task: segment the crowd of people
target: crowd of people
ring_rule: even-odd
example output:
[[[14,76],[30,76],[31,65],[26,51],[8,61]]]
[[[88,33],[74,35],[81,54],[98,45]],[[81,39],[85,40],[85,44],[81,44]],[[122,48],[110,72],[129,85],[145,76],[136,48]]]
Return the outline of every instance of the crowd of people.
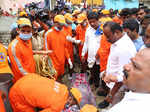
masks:
[[[10,89],[9,94],[9,98],[13,112],[62,112],[96,112],[101,109],[111,106],[108,112],[129,112],[127,111],[145,112],[149,111],[150,88],[148,84],[150,84],[150,53],[150,9],[144,6],[139,8],[127,8],[120,10],[110,10],[94,8],[95,9],[77,9],[72,11],[67,9],[46,11],[49,18],[45,21],[41,20],[36,14],[37,12],[33,9],[23,10],[18,13],[17,21],[11,25],[11,43],[9,44],[7,52],[1,43],[0,45],[0,73],[11,73],[13,76],[13,85]],[[81,73],[89,72],[89,83],[94,90],[97,90],[97,95],[105,97],[104,101],[100,102],[97,107],[87,104],[82,107],[80,105],[83,95],[79,89],[67,87],[62,80],[66,70],[69,74],[68,81],[70,79],[75,71],[75,67],[79,68]],[[7,59],[7,54],[9,58],[9,65]]]

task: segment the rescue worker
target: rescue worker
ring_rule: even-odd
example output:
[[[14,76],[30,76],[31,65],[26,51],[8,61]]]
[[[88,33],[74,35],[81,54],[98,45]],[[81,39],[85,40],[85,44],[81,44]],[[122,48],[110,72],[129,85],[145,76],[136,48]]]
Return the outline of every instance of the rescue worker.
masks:
[[[7,52],[3,45],[0,43],[0,74],[3,73],[8,73],[12,74],[12,72],[9,66],[7,58]]]
[[[64,16],[65,18],[66,24],[63,28],[64,32],[66,36],[67,38],[67,36],[71,36],[72,38],[72,29],[71,24],[72,26],[73,19],[72,15],[70,13],[66,13]],[[67,41],[67,47],[72,63],[73,61],[73,46],[72,42]]]
[[[104,72],[106,69],[108,58],[110,51],[111,43],[107,41],[107,39],[105,35],[103,34],[101,38],[100,45],[100,47],[97,53],[97,57],[95,58],[99,57],[100,59],[100,73],[104,73]],[[109,90],[104,81],[100,79],[101,81],[101,88],[100,86],[97,92],[97,95],[102,96],[106,96]]]
[[[74,62],[73,51],[73,43],[72,42],[67,40],[68,35],[71,39],[72,37],[72,30],[73,18],[71,14],[70,13],[66,13],[64,16],[65,18],[66,24],[63,28],[63,32],[65,33],[66,37],[67,48],[69,55],[71,59],[72,64]],[[71,78],[72,77],[73,69],[74,68],[70,69],[69,68],[69,73],[70,77],[68,78]],[[68,61],[66,64],[68,65]]]
[[[55,70],[56,68],[57,73],[56,80],[57,78],[57,77],[61,76],[60,79],[64,73],[64,67],[66,58],[70,66],[70,69],[74,68],[73,67],[68,51],[67,46],[66,40],[66,36],[63,31],[62,28],[63,30],[64,25],[66,25],[65,19],[63,15],[56,15],[54,19],[55,24],[54,25],[50,30],[48,30],[45,36],[45,48],[46,50],[50,50],[54,51],[50,54],[49,55],[52,60],[52,65],[53,63]]]
[[[5,109],[5,108],[3,100],[3,96],[4,96],[2,92],[0,90],[0,112],[6,112]]]
[[[79,104],[81,100],[82,96],[80,92],[77,88],[71,88],[69,91],[68,88],[64,85],[59,83],[51,79],[50,79],[40,76],[39,75],[30,73],[31,74],[26,75],[16,82],[10,90],[9,96],[10,100],[13,110],[13,112],[35,112],[35,110],[38,110],[40,112],[61,112],[67,106],[72,106],[76,101],[76,104]]]
[[[78,25],[76,29],[76,38],[75,36],[76,40],[81,40],[81,42],[78,46],[80,59],[81,61],[81,56],[84,40],[85,42],[85,33],[88,26],[87,18],[85,14],[84,13],[80,13],[82,14],[79,14],[77,19]],[[87,59],[87,56],[86,57]]]
[[[14,75],[14,81],[16,81],[20,78],[28,73],[34,73],[35,71],[35,62],[33,57],[32,46],[31,40],[32,34],[32,26],[30,20],[25,18],[20,18],[18,21],[18,33],[19,35],[9,44],[8,49],[8,54],[10,59],[11,65],[12,70]]]
[[[79,10],[74,10],[72,14],[73,16],[73,20],[76,25],[77,25],[77,16],[82,12]]]
[[[12,72],[9,66],[7,58],[7,52],[3,45],[0,43],[0,75],[5,75],[7,73],[12,74]],[[6,97],[3,92],[3,91],[0,90],[0,112],[6,112],[6,110],[4,104],[3,98]],[[6,87],[5,90],[7,90]]]

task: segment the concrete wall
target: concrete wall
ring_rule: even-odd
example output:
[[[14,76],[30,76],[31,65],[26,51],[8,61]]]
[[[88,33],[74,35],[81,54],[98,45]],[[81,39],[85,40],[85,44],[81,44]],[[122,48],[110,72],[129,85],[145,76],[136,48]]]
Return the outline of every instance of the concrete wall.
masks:
[[[8,17],[0,17],[0,42],[2,43],[6,46],[8,46],[8,45],[10,42],[10,36],[11,24],[15,22],[16,20],[16,18]]]

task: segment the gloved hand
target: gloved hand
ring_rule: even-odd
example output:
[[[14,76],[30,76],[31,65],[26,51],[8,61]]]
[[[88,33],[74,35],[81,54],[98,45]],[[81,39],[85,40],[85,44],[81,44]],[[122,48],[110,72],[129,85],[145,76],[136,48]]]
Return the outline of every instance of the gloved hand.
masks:
[[[69,57],[68,61],[70,69],[74,68],[73,67],[73,65],[70,58]]]
[[[74,43],[76,44],[80,44],[81,42],[81,40],[75,40]]]
[[[90,62],[89,64],[88,62],[88,67],[91,68],[94,66],[95,62]]]
[[[67,36],[66,39],[70,42],[74,43],[75,39],[75,38],[70,37],[72,36]]]

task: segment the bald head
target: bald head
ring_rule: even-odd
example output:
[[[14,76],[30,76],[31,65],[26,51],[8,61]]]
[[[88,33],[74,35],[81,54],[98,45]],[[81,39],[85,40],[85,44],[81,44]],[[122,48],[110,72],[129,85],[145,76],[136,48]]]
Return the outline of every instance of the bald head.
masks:
[[[150,83],[150,48],[146,48],[137,53],[135,57],[131,59],[131,63],[127,65],[124,66],[126,67],[124,67],[128,74],[128,78],[125,82],[125,83],[129,88],[130,90],[143,93],[149,93],[150,91],[150,85],[149,87]]]

